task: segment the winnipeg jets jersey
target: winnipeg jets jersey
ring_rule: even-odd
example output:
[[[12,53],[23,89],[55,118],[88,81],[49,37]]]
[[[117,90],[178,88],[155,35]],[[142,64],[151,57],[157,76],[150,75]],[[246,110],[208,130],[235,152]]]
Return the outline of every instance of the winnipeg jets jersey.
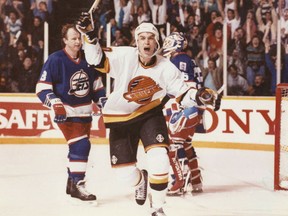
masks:
[[[143,65],[139,60],[139,56],[137,48],[131,47],[113,47],[110,51],[106,51],[106,67],[110,70],[106,70],[114,80],[114,87],[112,92],[109,96],[107,101],[102,111],[105,123],[124,122],[139,116],[160,105],[163,98],[167,95],[177,98],[189,90],[189,87],[185,84],[181,78],[181,73],[170,61],[159,55],[156,56],[156,61],[153,65],[147,66]],[[86,50],[84,54],[89,55]],[[92,49],[88,48],[87,51]]]
[[[71,58],[64,49],[51,54],[45,63],[41,71],[40,77],[36,86],[36,94],[45,106],[51,107],[49,100],[49,94],[54,94],[58,98],[60,98],[64,105],[67,113],[67,117],[87,116],[91,116],[92,110],[92,101],[97,102],[99,98],[105,96],[105,91],[99,73],[94,68],[89,66],[85,59],[80,58],[76,61]]]
[[[196,86],[198,89],[202,87],[203,87],[203,76],[201,70],[197,65],[195,61],[188,56],[187,54],[183,52],[180,52],[178,53],[172,57],[171,57],[170,61],[182,72],[181,75],[184,81],[185,80],[187,82],[195,82],[194,85],[196,84]]]

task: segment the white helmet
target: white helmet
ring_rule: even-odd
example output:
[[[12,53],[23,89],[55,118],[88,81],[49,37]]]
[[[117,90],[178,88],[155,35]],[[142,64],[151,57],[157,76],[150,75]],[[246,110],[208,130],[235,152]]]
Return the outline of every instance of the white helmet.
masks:
[[[163,46],[163,56],[170,56],[172,52],[179,52],[184,50],[187,46],[187,41],[183,33],[181,32],[174,32],[172,33],[164,39]]]
[[[134,37],[135,37],[136,46],[138,47],[138,37],[140,33],[147,32],[151,33],[155,35],[156,42],[158,46],[156,51],[155,52],[151,57],[157,54],[158,50],[160,49],[159,38],[159,33],[156,27],[151,23],[144,23],[146,22],[142,23],[135,29],[135,33]]]

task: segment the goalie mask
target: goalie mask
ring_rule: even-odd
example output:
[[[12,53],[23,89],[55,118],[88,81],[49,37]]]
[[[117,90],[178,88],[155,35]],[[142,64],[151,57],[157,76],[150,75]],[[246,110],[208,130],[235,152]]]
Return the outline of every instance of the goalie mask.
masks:
[[[165,38],[165,39],[163,43],[163,56],[168,57],[170,57],[173,52],[179,52],[184,50],[187,46],[187,41],[182,32],[174,32]]]
[[[134,35],[136,43],[137,48],[139,49],[138,44],[138,38],[139,34],[143,33],[144,32],[148,32],[154,34],[157,45],[157,48],[154,53],[151,57],[154,57],[152,56],[156,55],[160,48],[159,39],[159,33],[157,29],[153,24],[149,23],[141,23],[135,30],[135,35]],[[139,53],[141,56],[140,52]]]

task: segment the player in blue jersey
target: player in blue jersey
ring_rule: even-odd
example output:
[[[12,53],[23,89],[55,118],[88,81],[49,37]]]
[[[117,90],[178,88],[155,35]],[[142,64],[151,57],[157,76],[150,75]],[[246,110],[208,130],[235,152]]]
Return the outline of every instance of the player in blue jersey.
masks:
[[[105,97],[105,90],[103,86],[101,78],[98,73],[93,67],[89,67],[85,59],[83,51],[81,52],[82,43],[80,34],[73,24],[67,24],[62,27],[62,41],[63,49],[55,52],[49,56],[42,69],[36,88],[36,93],[43,105],[53,110],[55,115],[54,120],[63,134],[69,146],[68,161],[68,178],[67,182],[66,193],[74,197],[84,201],[96,201],[96,196],[88,192],[85,188],[85,176],[87,163],[91,145],[89,140],[92,117],[92,108],[93,102],[97,103],[101,97]]]
[[[169,117],[169,136],[171,140],[169,155],[170,162],[173,173],[170,182],[168,194],[171,195],[177,195],[182,194],[187,191],[187,185],[192,183],[192,193],[197,193],[202,192],[202,182],[201,173],[198,164],[197,156],[194,148],[192,144],[192,140],[197,126],[204,126],[201,124],[203,109],[196,106],[184,109],[175,103],[172,103],[171,106],[164,110]],[[184,81],[190,85],[198,89],[203,88],[203,79],[202,72],[193,59],[184,51],[187,45],[187,41],[182,32],[174,32],[165,38],[163,45],[163,56],[169,58],[172,63],[182,72],[181,75]],[[188,120],[185,116],[189,116]]]

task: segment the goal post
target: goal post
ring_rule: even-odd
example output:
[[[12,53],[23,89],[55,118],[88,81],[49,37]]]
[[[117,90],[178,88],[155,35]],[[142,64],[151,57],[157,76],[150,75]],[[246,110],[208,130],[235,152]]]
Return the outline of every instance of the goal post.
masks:
[[[288,190],[288,83],[281,83],[277,85],[276,91],[275,110],[275,137],[274,158],[274,190]]]

